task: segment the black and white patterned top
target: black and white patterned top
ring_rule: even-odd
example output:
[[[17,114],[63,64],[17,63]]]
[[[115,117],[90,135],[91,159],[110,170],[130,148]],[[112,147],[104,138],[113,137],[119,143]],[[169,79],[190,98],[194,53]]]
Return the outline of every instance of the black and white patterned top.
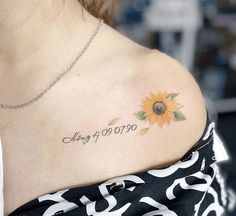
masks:
[[[50,216],[54,215],[77,216],[142,216],[221,216],[227,211],[228,201],[228,192],[225,187],[224,180],[220,173],[218,162],[227,160],[228,156],[224,148],[224,146],[215,129],[215,123],[209,120],[208,115],[206,127],[201,138],[177,163],[162,169],[153,169],[142,172],[116,177],[99,183],[87,186],[66,189],[43,195],[21,206],[7,216]]]

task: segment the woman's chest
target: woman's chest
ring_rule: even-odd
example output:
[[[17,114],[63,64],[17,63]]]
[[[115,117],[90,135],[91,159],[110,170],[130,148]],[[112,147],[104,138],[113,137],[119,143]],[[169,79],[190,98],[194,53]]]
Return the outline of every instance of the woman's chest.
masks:
[[[42,194],[73,186],[80,186],[97,182],[133,171],[150,164],[150,159],[140,157],[140,151],[143,147],[137,142],[139,138],[136,134],[139,127],[132,112],[132,104],[125,103],[129,100],[123,99],[122,90],[118,90],[108,94],[101,92],[90,97],[80,94],[76,96],[73,93],[64,95],[64,100],[55,99],[55,97],[47,98],[48,104],[38,106],[38,109],[33,112],[23,112],[16,115],[9,115],[1,133],[3,149],[4,179],[5,184],[4,191],[5,207],[11,211],[22,204]],[[152,148],[146,150],[146,155],[152,152]]]

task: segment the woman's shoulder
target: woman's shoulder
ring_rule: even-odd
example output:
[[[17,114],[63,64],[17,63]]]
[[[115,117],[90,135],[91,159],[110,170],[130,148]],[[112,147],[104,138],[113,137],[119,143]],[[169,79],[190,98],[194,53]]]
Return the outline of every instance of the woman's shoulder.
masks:
[[[104,52],[108,53],[105,58],[102,72],[109,71],[106,75],[112,86],[116,86],[113,91],[119,89],[116,95],[120,96],[115,100],[121,102],[115,105],[123,112],[119,115],[126,116],[130,120],[137,122],[141,135],[133,140],[137,146],[141,146],[145,142],[149,148],[154,150],[152,154],[156,163],[156,157],[162,157],[158,163],[176,160],[182,156],[193,146],[194,146],[201,137],[205,128],[207,116],[204,98],[198,84],[192,74],[179,62],[173,58],[155,49],[146,48],[111,28],[107,27],[102,41],[106,41],[106,48]],[[154,106],[157,112],[163,112],[167,109],[166,115],[157,115],[153,110]],[[136,114],[130,117],[130,113]],[[164,103],[155,103],[160,101]],[[121,86],[122,88],[116,87]]]
[[[193,146],[195,145],[202,135],[206,125],[207,115],[204,97],[200,88],[196,80],[193,76],[181,63],[169,56],[155,49],[149,49],[145,48],[139,52],[132,61],[136,64],[135,68],[128,82],[129,86],[128,89],[131,99],[137,108],[134,113],[137,120],[141,123],[140,136],[140,142],[150,143],[157,146],[157,148],[164,148],[164,151],[168,151],[167,157],[177,160]]]

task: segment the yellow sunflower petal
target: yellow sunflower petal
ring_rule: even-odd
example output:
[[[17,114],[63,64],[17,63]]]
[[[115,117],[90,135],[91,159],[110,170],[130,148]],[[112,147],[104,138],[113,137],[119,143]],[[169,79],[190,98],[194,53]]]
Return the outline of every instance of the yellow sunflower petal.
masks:
[[[173,114],[171,112],[167,112],[166,116],[166,120],[168,124],[174,119]]]
[[[172,112],[177,110],[178,109],[177,104],[173,101],[167,100],[166,99],[165,104],[167,108],[167,110],[171,112],[172,110]]]
[[[157,125],[158,123],[159,127],[162,127],[164,123],[163,119],[160,115],[157,120]]]
[[[142,128],[144,129],[140,129],[137,134],[138,135],[142,136],[143,134],[144,136],[145,132],[146,134],[149,129],[150,128]]]
[[[153,125],[156,121],[156,115],[154,114],[150,115],[149,114],[148,119],[149,123]]]

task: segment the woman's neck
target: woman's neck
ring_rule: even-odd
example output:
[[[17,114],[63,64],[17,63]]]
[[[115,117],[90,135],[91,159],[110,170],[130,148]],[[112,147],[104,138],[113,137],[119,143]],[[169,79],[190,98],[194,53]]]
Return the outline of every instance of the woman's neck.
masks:
[[[49,0],[8,0],[10,1],[0,0],[0,33],[1,37],[0,44],[0,74],[11,73],[11,67],[15,72],[18,67],[19,71],[24,70],[24,64],[31,62],[43,61],[49,56],[55,56],[60,50],[66,49],[66,43],[68,46],[75,36],[77,39],[78,50],[85,42],[95,25],[96,19],[84,10],[84,19],[83,19],[81,6],[77,0],[70,1],[56,0],[57,1]]]
[[[41,91],[64,69],[69,65],[83,48],[93,33],[98,23],[97,19],[85,10],[82,11],[81,5],[75,0],[71,1],[57,0],[6,0],[0,0],[0,33],[1,37],[0,44],[0,103],[8,104],[17,103],[30,99]],[[92,61],[97,58],[103,39],[96,38],[96,41],[93,41],[93,52],[86,53],[86,58],[82,58],[79,63],[84,60],[90,59]]]

